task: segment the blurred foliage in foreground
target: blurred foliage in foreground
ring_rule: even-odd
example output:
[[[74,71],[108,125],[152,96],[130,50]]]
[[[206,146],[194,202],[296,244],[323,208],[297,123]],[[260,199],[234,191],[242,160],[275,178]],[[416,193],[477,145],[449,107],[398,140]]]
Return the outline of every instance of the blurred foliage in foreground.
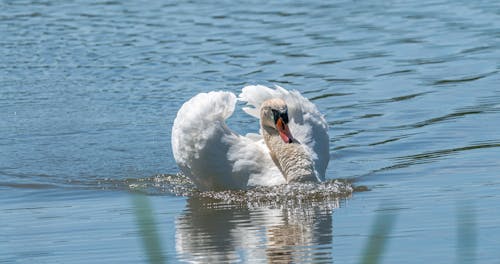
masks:
[[[152,208],[151,207],[150,202],[147,196],[142,194],[133,194],[133,199],[132,197],[134,213],[136,218],[138,228],[141,236],[144,249],[149,261],[149,263],[154,264],[166,263],[166,260],[162,253],[161,241],[157,231]]]

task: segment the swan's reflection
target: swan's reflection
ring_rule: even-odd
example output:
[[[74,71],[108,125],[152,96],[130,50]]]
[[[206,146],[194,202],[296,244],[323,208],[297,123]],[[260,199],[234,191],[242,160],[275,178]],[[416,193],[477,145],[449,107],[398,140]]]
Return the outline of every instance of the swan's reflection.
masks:
[[[176,221],[176,248],[180,259],[191,262],[209,263],[230,262],[288,262],[332,262],[332,209],[339,206],[338,199],[327,203],[302,205],[298,207],[289,207],[277,209],[264,207],[234,206],[208,204],[204,198],[192,197],[188,199],[185,211]]]

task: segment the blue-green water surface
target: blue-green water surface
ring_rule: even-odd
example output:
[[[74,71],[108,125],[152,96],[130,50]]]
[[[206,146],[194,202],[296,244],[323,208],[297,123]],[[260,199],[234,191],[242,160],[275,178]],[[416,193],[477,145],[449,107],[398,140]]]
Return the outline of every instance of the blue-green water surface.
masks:
[[[161,245],[160,254],[166,262],[227,263],[295,262],[358,263],[377,228],[373,226],[378,218],[392,223],[383,240],[383,263],[493,263],[500,258],[500,81],[500,1],[304,1],[199,2],[131,1],[0,1],[0,263],[148,263],[148,257],[135,213],[132,193],[146,186]],[[248,84],[278,85],[299,91],[316,104],[329,123],[331,161],[326,174],[328,179],[348,179],[356,186],[366,186],[370,191],[356,191],[348,197],[295,204],[214,204],[185,192],[185,183],[169,179],[179,173],[171,152],[170,131],[177,109],[198,92],[225,90],[237,93]],[[240,133],[257,132],[258,123],[238,109],[228,124]]]

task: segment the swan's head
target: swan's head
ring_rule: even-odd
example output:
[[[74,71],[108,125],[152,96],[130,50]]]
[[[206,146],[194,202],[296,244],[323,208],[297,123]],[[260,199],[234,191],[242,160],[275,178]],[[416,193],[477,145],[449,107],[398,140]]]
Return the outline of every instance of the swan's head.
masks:
[[[261,106],[261,122],[262,126],[275,131],[279,134],[282,140],[286,143],[292,143],[294,139],[289,129],[288,124],[289,123],[288,110],[287,106],[284,100],[277,98],[265,100]]]

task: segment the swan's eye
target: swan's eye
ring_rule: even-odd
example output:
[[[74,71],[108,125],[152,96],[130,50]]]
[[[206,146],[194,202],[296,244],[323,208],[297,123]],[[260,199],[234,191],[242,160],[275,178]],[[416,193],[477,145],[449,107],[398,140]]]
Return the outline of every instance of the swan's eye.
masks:
[[[280,116],[279,112],[277,110],[273,109],[271,109],[272,111],[274,122],[276,124]]]
[[[275,125],[277,123],[279,118],[281,117],[284,123],[287,124],[288,124],[289,120],[288,118],[288,114],[287,110],[286,110],[282,112],[278,111],[274,109],[271,109],[272,111],[274,121]]]
[[[288,124],[289,120],[288,118],[288,114],[286,110],[285,112],[281,113],[280,115],[283,120],[284,123],[287,124]]]

